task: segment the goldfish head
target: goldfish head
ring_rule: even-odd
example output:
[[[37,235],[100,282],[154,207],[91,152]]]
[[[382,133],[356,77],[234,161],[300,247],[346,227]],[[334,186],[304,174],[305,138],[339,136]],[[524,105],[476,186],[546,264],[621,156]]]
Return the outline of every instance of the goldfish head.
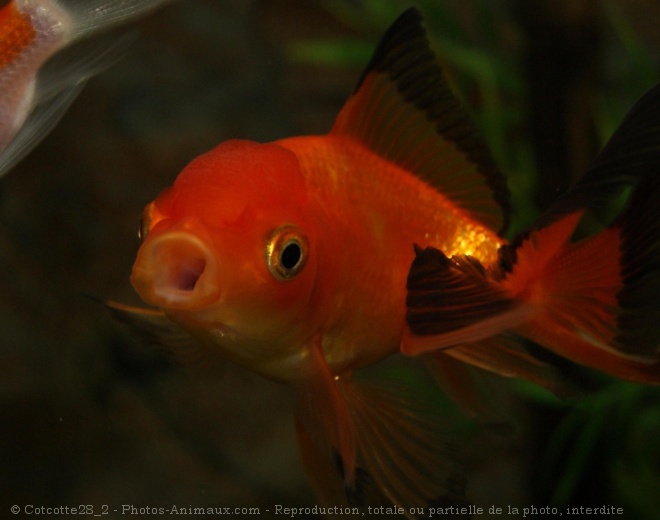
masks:
[[[318,229],[297,158],[291,151],[275,144],[259,144],[246,141],[228,141],[196,159],[183,170],[172,187],[165,190],[145,209],[141,227],[142,243],[133,267],[131,283],[146,302],[162,309],[170,319],[201,339],[218,346],[237,361],[259,371],[259,365],[270,366],[297,355],[295,349],[314,334],[314,299],[318,291]]]

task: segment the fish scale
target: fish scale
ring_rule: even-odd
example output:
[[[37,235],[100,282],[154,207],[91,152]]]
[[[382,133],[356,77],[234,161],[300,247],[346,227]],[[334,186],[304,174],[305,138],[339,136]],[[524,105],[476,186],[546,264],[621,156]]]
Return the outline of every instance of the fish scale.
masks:
[[[404,325],[405,294],[401,290],[414,257],[413,244],[436,247],[447,252],[471,254],[486,264],[495,261],[501,240],[494,231],[470,220],[468,215],[437,191],[406,171],[380,157],[359,143],[342,136],[287,138],[277,143],[295,152],[311,193],[332,215],[334,226],[340,226],[337,232],[343,239],[342,248],[347,249],[347,258],[369,258],[370,262],[354,262],[348,269],[352,273],[337,290],[337,298],[342,302],[356,302],[357,306],[347,319],[343,305],[338,308],[335,316],[328,318],[326,328],[330,331],[324,352],[332,371],[364,366],[398,351]],[[370,324],[390,316],[399,316],[398,320],[388,320],[375,332]]]

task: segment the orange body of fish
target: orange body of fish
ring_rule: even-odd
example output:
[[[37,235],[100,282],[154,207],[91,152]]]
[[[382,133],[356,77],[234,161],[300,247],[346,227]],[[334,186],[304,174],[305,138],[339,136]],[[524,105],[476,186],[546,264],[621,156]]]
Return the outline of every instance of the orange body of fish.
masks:
[[[310,348],[319,347],[333,375],[372,363],[399,350],[405,325],[406,278],[414,256],[413,243],[436,246],[451,252],[470,251],[477,259],[493,262],[500,241],[493,231],[468,217],[445,197],[402,168],[383,159],[349,136],[332,135],[294,138],[263,145],[245,141],[228,141],[192,162],[178,178],[173,188],[160,196],[148,210],[149,232],[135,264],[132,280],[139,293],[149,302],[166,310],[168,315],[194,333],[200,327],[212,335],[215,329],[253,344],[252,348],[239,342],[228,354],[269,377],[284,381],[295,379],[303,367]]]
[[[12,0],[0,9],[0,119],[0,175],[6,172],[24,156],[50,131],[79,92],[87,79],[105,67],[112,57],[112,45],[88,45],[50,64],[46,63],[64,49],[81,40],[137,17],[164,3],[168,0],[76,0],[63,3],[56,0]]]
[[[151,320],[170,320],[204,345],[268,377],[291,384],[296,404],[297,428],[304,460],[324,500],[358,502],[366,479],[390,502],[412,508],[459,495],[450,485],[455,481],[437,412],[415,399],[414,390],[403,382],[360,380],[360,370],[398,352],[423,356],[459,402],[472,403],[468,364],[508,376],[523,377],[554,388],[555,368],[529,353],[518,338],[532,339],[551,352],[620,377],[653,384],[660,380],[658,360],[658,211],[650,201],[657,200],[660,105],[657,87],[639,102],[589,172],[529,230],[508,244],[502,237],[509,211],[505,182],[433,60],[416,10],[406,12],[387,32],[356,89],[327,135],[285,139],[267,144],[230,140],[193,161],[144,212],[141,245],[130,278],[140,297],[160,310],[147,312],[115,305],[116,310]],[[632,202],[599,233],[578,237],[576,230],[584,215],[596,211],[605,197],[632,186]]]

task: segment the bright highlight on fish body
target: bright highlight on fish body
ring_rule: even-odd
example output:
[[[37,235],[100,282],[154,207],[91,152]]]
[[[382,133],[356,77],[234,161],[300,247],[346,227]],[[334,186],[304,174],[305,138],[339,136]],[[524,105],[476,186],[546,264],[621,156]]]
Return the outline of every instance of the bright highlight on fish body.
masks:
[[[93,45],[49,67],[46,61],[73,43],[143,15],[169,0],[13,0],[0,10],[0,131],[0,177],[31,150],[55,125],[79,92],[87,79],[105,67],[109,60],[108,49]]]
[[[507,184],[465,112],[451,92],[429,47],[417,10],[406,11],[385,34],[355,90],[327,135],[295,137],[264,144],[229,140],[191,162],[145,210],[141,227],[142,242],[130,278],[140,296],[159,311],[109,304],[120,316],[145,328],[176,330],[169,347],[176,353],[183,329],[206,350],[217,352],[265,376],[291,385],[296,411],[296,426],[304,463],[325,505],[367,505],[369,496],[409,509],[461,502],[462,488],[442,418],[409,380],[363,378],[367,368],[398,352],[420,356],[460,404],[479,409],[471,365],[506,376],[523,377],[558,391],[561,378],[554,366],[529,353],[520,338],[532,339],[554,353],[623,378],[654,384],[660,381],[658,365],[660,276],[658,198],[660,154],[660,86],[649,92],[632,111],[588,173],[528,231],[509,243],[503,238],[509,216]],[[580,239],[576,230],[584,215],[595,212],[605,200],[632,186],[631,203],[601,232]]]

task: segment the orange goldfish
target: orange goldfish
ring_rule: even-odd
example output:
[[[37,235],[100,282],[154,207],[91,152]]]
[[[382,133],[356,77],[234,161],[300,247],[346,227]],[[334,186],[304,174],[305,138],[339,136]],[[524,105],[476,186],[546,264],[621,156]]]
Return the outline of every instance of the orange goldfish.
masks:
[[[64,3],[58,0],[12,0],[0,10],[0,125],[0,176],[8,170],[35,146],[54,126],[73,100],[89,77],[100,70],[107,59],[106,50],[93,45],[47,65],[49,59],[71,44],[107,28],[143,14],[168,0],[75,0]]]
[[[658,313],[660,293],[658,222],[660,87],[650,92],[630,114],[594,166],[537,224],[510,244],[502,237],[510,214],[506,182],[459,102],[452,94],[431,51],[417,10],[406,11],[387,32],[328,135],[287,138],[266,144],[238,140],[225,142],[190,163],[171,186],[145,208],[141,228],[142,241],[130,280],[141,297],[159,310],[145,310],[112,304],[126,318],[184,330],[199,343],[267,377],[290,385],[295,400],[298,438],[307,469],[325,503],[360,503],[365,487],[375,488],[380,496],[407,509],[458,500],[453,465],[438,410],[418,398],[412,382],[363,378],[366,368],[401,351],[422,356],[460,402],[473,403],[467,369],[469,365],[555,387],[555,369],[528,353],[518,337],[530,338],[551,351],[618,376],[649,383],[660,382]],[[573,234],[580,220],[609,196],[632,185],[632,202],[601,233],[578,240]]]

